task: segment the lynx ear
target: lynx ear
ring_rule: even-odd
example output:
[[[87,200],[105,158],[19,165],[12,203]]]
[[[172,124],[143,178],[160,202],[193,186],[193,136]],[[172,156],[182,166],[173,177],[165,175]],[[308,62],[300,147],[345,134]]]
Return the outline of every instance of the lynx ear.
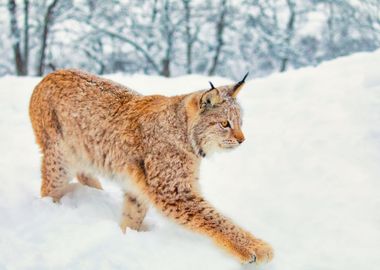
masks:
[[[242,88],[245,83],[245,79],[246,79],[249,73],[248,71],[246,74],[241,81],[240,81],[233,86],[231,88],[228,92],[228,93],[232,98],[236,98],[237,95]]]
[[[220,104],[223,100],[218,89],[214,87],[213,86],[211,82],[212,88],[203,93],[201,96],[199,104],[201,109],[204,108],[209,108],[213,107],[218,104]]]

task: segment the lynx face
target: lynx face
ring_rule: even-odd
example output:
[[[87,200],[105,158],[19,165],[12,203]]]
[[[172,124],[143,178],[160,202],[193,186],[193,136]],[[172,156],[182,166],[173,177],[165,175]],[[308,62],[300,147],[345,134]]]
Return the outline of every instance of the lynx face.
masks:
[[[194,148],[203,156],[218,149],[229,149],[234,148],[241,144],[245,139],[242,131],[241,130],[242,123],[241,114],[241,109],[235,98],[236,94],[240,87],[236,88],[233,84],[233,86],[225,86],[211,89],[202,93],[199,103],[199,115],[193,124],[192,141]]]

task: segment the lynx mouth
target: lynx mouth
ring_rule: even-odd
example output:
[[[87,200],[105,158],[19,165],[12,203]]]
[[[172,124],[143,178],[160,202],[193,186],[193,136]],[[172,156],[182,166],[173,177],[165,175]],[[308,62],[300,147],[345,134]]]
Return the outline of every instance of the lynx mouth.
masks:
[[[218,145],[222,148],[234,148],[238,146],[239,144],[239,143],[228,140],[224,141],[221,141],[223,142]]]

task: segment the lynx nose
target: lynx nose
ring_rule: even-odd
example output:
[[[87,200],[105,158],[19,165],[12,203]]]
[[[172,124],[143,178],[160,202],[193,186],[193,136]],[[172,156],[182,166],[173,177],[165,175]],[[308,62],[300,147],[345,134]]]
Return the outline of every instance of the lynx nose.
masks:
[[[241,130],[237,130],[234,132],[234,136],[238,143],[241,144],[243,141],[244,143],[245,138]]]
[[[245,140],[245,138],[243,137],[239,137],[241,138],[237,138],[238,143],[240,144],[244,142]]]

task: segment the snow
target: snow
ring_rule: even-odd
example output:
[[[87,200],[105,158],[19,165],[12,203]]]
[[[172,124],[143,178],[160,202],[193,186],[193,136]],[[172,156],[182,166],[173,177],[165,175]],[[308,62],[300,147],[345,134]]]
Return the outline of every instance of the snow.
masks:
[[[250,81],[238,96],[244,110],[243,130],[247,139],[237,150],[214,154],[202,163],[200,180],[205,197],[221,211],[242,226],[273,245],[276,256],[272,263],[258,267],[252,265],[243,266],[215,246],[209,239],[181,228],[151,209],[146,220],[150,230],[145,232],[128,231],[124,236],[117,225],[121,209],[121,193],[117,187],[103,179],[104,191],[83,187],[63,198],[61,204],[55,204],[48,198],[39,198],[40,174],[40,155],[34,139],[28,117],[28,102],[33,88],[41,78],[26,78],[6,77],[0,78],[0,148],[2,152],[0,159],[0,269],[134,269],[217,269],[318,270],[323,269],[366,270],[377,269],[380,262],[380,124],[380,51],[372,53],[362,53],[325,63],[315,68],[307,68]],[[130,76],[117,74],[108,76],[145,94],[161,93],[172,94],[207,88],[209,79],[216,85],[231,82],[227,79],[214,77],[188,76],[170,79],[140,75]]]

